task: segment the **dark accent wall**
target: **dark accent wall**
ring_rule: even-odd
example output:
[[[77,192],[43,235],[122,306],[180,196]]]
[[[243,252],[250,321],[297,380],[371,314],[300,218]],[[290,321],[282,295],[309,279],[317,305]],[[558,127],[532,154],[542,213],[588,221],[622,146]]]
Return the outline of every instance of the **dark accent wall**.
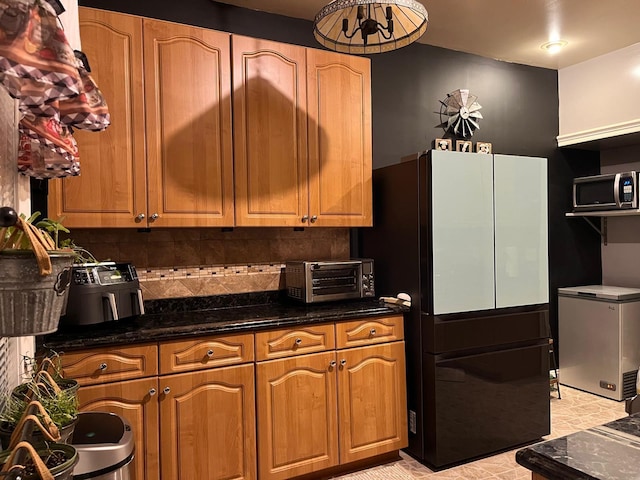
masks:
[[[558,102],[557,71],[498,61],[464,53],[416,43],[397,51],[372,56],[373,158],[374,168],[397,162],[403,156],[430,148],[434,139],[444,135],[440,126],[440,102],[448,93],[460,88],[468,88],[482,106],[483,121],[471,140],[492,142],[494,152],[519,155],[542,156],[549,159],[549,227],[550,315],[552,330],[557,333],[557,287],[601,282],[600,238],[583,219],[568,219],[563,215],[571,209],[571,182],[574,177],[599,172],[599,153],[557,148],[558,122]],[[180,2],[165,0],[80,0],[81,5],[199,26],[239,34],[317,48],[321,48],[312,36],[312,22],[250,10],[206,0],[184,0]],[[357,241],[353,241],[353,253],[357,254]]]

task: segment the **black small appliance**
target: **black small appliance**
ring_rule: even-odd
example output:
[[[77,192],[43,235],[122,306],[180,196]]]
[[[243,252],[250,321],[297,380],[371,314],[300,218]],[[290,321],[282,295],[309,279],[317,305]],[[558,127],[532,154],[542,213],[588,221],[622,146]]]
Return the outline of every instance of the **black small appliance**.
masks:
[[[80,325],[89,325],[118,320],[144,314],[143,297],[135,267],[129,263],[104,262],[78,265],[73,266],[65,313],[61,320],[61,326]]]

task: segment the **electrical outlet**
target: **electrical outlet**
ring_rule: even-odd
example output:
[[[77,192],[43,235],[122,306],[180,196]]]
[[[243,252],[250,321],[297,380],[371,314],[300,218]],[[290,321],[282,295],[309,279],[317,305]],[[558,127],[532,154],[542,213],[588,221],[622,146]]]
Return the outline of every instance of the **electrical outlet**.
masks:
[[[415,434],[417,434],[417,425],[416,412],[412,410],[409,410],[409,429],[410,433]]]

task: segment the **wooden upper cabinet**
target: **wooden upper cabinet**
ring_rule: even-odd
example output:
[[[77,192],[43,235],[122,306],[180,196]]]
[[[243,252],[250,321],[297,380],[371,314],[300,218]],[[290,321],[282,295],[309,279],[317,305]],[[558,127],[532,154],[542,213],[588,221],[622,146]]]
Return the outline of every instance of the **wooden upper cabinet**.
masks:
[[[151,226],[233,226],[233,163],[231,121],[231,97],[230,34],[166,22],[145,19],[143,24],[144,38],[144,53],[147,157],[149,221]]]
[[[233,59],[235,178],[235,205],[237,226],[299,226],[303,224],[302,217],[308,213],[307,166],[307,137],[305,48],[298,46],[233,35],[232,40]]]
[[[372,165],[370,61],[367,59],[234,35],[232,39],[233,58],[236,218],[236,226],[372,226]]]
[[[233,160],[231,122],[231,98],[230,35],[226,33],[83,7],[79,9],[82,45],[92,65],[92,74],[107,100],[112,124],[103,132],[84,132],[77,129],[74,134],[79,144],[81,176],[51,182],[49,201],[49,217],[65,216],[65,225],[72,227],[160,227],[233,226]]]
[[[81,166],[81,176],[50,181],[48,213],[49,218],[65,217],[65,225],[69,227],[136,227],[135,216],[146,211],[145,122],[142,84],[143,80],[142,23],[138,17],[81,7],[79,11],[82,46],[91,64],[92,75],[108,103],[112,123],[104,132],[73,131],[78,144]]]
[[[319,50],[307,49],[307,58],[309,184],[309,196],[310,200],[309,215],[317,218],[315,226],[372,226],[372,148],[371,125],[371,76],[369,59]]]

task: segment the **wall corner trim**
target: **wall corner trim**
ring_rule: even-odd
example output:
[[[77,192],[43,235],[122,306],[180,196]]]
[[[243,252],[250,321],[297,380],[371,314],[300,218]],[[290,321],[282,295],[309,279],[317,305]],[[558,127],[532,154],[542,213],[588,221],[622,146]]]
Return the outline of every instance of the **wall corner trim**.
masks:
[[[640,132],[640,118],[624,122],[600,127],[573,133],[563,134],[557,136],[558,147],[568,146],[598,140],[634,133]]]

